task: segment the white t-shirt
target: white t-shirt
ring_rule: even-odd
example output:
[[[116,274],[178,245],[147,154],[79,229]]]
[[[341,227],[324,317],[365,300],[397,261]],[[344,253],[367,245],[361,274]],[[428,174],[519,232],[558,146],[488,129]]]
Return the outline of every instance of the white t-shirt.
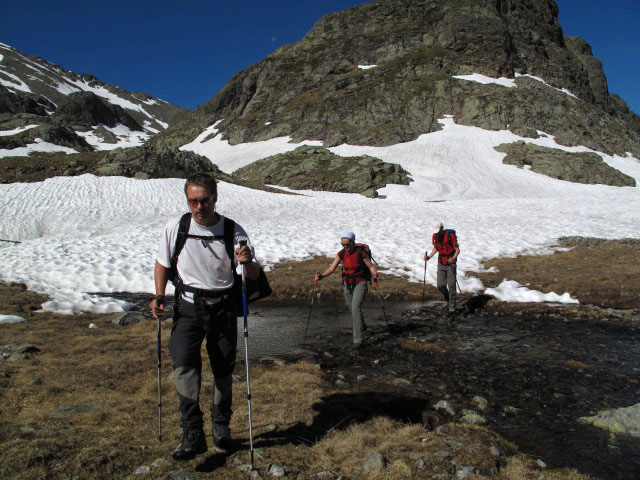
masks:
[[[223,239],[217,240],[204,240],[188,237],[178,258],[177,267],[178,273],[184,284],[194,288],[206,290],[224,290],[232,287],[234,282],[231,264]],[[168,222],[161,238],[157,261],[166,268],[170,268],[180,221],[182,214]],[[220,215],[219,222],[211,226],[201,226],[192,217],[189,230],[189,235],[206,236],[224,236],[224,216]],[[250,248],[254,263],[259,264],[255,258],[254,250],[244,229],[235,222],[234,237],[234,249],[239,248],[240,241],[245,240]],[[193,302],[193,294],[185,291],[182,296],[185,300]],[[234,254],[234,265],[237,273],[241,274],[241,269]]]

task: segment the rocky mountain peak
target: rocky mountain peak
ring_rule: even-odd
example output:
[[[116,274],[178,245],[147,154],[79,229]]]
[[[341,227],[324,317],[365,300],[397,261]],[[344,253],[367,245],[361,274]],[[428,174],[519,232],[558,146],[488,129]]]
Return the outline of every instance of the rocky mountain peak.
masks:
[[[640,120],[619,97],[609,94],[601,64],[584,40],[564,35],[558,20],[558,8],[554,0],[379,0],[323,17],[301,41],[283,47],[236,75],[215,97],[177,127],[153,140],[177,145],[188,143],[207,127],[220,120],[217,128],[232,145],[290,135],[294,141],[321,140],[326,147],[345,143],[378,146],[408,141],[441,128],[437,120],[451,114],[457,123],[495,130],[510,129],[521,133],[543,131],[566,145],[582,145],[608,153],[640,152]],[[473,80],[473,74],[489,78],[483,83]]]

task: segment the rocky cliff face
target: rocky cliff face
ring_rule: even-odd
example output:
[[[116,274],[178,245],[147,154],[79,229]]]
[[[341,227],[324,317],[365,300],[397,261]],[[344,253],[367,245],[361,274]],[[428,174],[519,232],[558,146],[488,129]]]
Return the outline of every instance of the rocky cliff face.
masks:
[[[0,137],[0,150],[14,150],[23,146],[22,151],[4,152],[0,156],[25,154],[32,150],[28,146],[33,144],[34,138],[39,138],[51,145],[68,147],[80,152],[85,151],[111,149],[121,146],[139,145],[155,134],[163,130],[183,116],[186,110],[140,92],[132,93],[116,86],[107,84],[91,75],[80,75],[38,57],[29,56],[7,45],[0,43],[0,131],[5,132]]]
[[[558,8],[553,0],[379,0],[322,18],[300,42],[282,47],[258,63],[237,74],[212,100],[187,117],[178,125],[150,142],[178,146],[193,140],[203,129],[221,119],[218,129],[233,144],[290,135],[297,142],[305,139],[322,140],[327,147],[344,143],[381,146],[412,140],[421,134],[441,129],[436,119],[452,114],[458,123],[495,130],[508,128],[521,135],[535,136],[538,129],[556,137],[560,144],[585,146],[611,154],[640,153],[640,120],[619,97],[609,94],[601,64],[584,40],[564,35],[558,21]],[[472,74],[511,79],[511,87],[494,83],[484,84],[468,80]]]

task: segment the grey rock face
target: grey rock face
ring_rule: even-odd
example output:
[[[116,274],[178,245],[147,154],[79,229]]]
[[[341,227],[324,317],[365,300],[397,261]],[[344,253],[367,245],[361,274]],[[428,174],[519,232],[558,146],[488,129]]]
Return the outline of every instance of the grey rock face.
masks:
[[[324,148],[308,146],[302,146],[291,152],[272,156],[253,163],[234,172],[233,176],[245,182],[277,185],[300,190],[315,190],[358,193],[372,197],[377,197],[376,189],[381,188],[390,183],[407,185],[410,181],[407,173],[398,165],[387,163],[369,156],[351,157],[341,157]]]
[[[553,135],[566,146],[580,144],[610,153],[640,152],[640,118],[628,109],[622,100],[609,93],[600,61],[592,56],[590,47],[581,39],[563,35],[555,2],[551,0],[435,0],[417,2],[406,0],[379,0],[323,17],[301,41],[280,48],[260,62],[239,73],[210,101],[178,126],[154,141],[185,144],[216,120],[223,120],[217,127],[232,144],[291,135],[296,142],[305,139],[322,140],[326,146],[341,144],[387,145],[412,140],[421,134],[439,130],[438,118],[450,113],[458,123],[490,129],[513,129],[531,138],[539,129]],[[533,75],[544,79],[548,85],[528,77],[518,77],[516,89],[465,81],[452,77],[471,73],[514,78],[516,73]],[[358,65],[378,65],[369,69],[359,69]],[[568,89],[574,97],[557,89]]]
[[[91,92],[78,92],[68,95],[58,107],[53,116],[56,122],[60,124],[72,126],[79,130],[89,130],[92,126],[103,124],[113,128],[118,122],[133,130],[142,131],[143,129],[134,118],[121,107],[117,105],[112,105]]]

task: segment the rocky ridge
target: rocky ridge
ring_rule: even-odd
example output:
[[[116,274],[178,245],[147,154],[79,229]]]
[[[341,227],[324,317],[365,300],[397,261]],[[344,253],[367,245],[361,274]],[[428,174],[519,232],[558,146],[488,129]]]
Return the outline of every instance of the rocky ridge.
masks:
[[[129,92],[119,87],[105,83],[92,75],[75,73],[38,57],[27,55],[10,46],[0,43],[0,131],[4,131],[0,138],[0,150],[11,150],[33,144],[36,137],[54,145],[67,147],[80,152],[115,148],[120,145],[141,144],[152,135],[164,130],[180,118],[186,110],[141,92]],[[18,155],[29,154],[20,151]],[[10,151],[1,156],[11,155]]]
[[[593,57],[590,46],[581,38],[565,36],[558,21],[558,8],[554,0],[449,0],[445,1],[379,0],[323,17],[301,41],[282,47],[258,63],[237,74],[212,100],[151,141],[177,147],[188,143],[215,121],[223,138],[234,144],[291,136],[293,141],[322,140],[327,147],[345,143],[382,146],[408,141],[441,128],[437,120],[451,114],[457,123],[493,130],[508,129],[522,136],[535,137],[540,130],[555,137],[558,143],[571,146],[580,145],[611,154],[640,154],[640,117],[630,111],[623,100],[609,92],[600,60]],[[455,77],[472,74],[513,79],[513,88]]]

